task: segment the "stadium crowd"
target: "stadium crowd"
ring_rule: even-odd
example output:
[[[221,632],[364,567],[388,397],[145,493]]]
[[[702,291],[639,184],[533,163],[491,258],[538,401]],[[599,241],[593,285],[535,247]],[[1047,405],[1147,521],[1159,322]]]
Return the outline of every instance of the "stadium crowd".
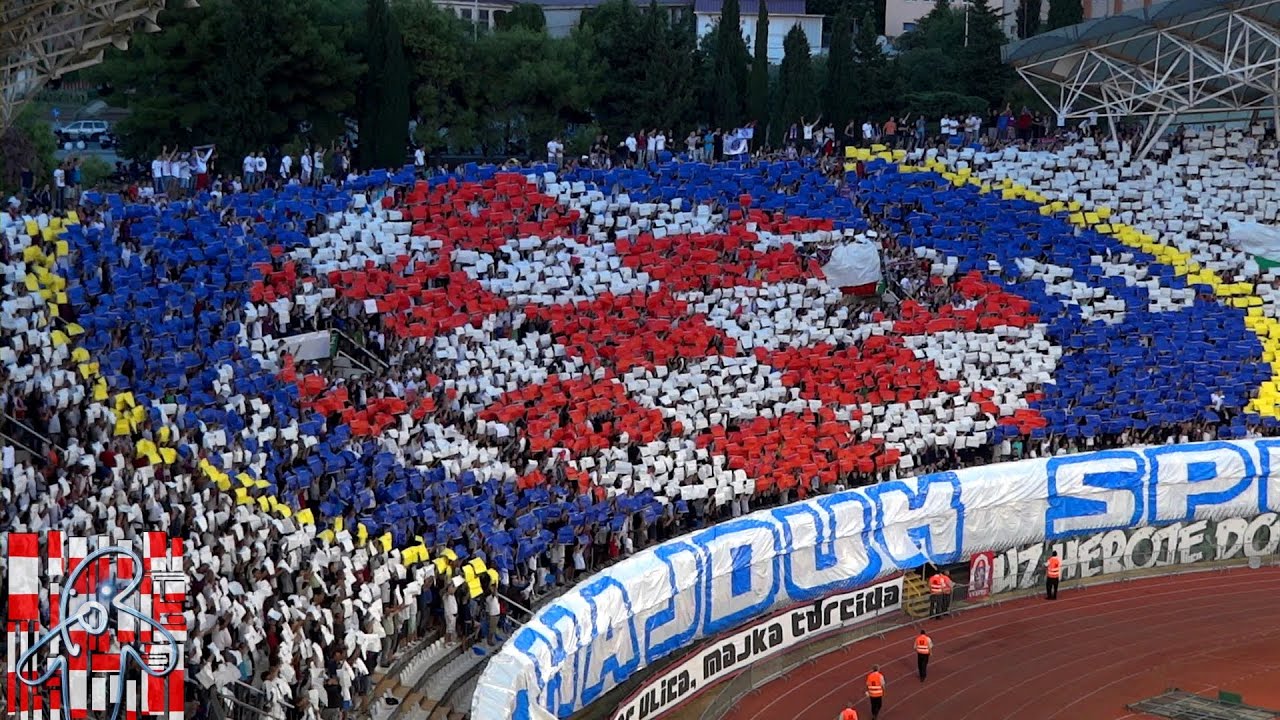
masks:
[[[0,402],[5,414],[0,529],[29,532],[54,528],[129,541],[156,527],[190,540],[189,676],[204,689],[243,683],[261,688],[274,717],[341,717],[369,693],[373,671],[430,630],[497,641],[495,619],[629,553],[719,519],[822,492],[974,464],[1100,448],[1272,433],[1277,425],[1248,402],[1270,372],[1256,336],[1203,286],[1149,268],[1152,257],[1000,195],[1007,178],[1083,213],[1113,206],[1118,219],[1175,246],[1229,282],[1255,282],[1265,316],[1276,318],[1277,275],[1229,246],[1228,219],[1275,220],[1280,165],[1273,137],[1212,131],[1180,133],[1146,162],[1083,127],[1055,153],[1035,149],[1012,114],[954,132],[988,146],[916,142],[912,118],[860,132],[867,145],[906,135],[904,161],[996,187],[988,194],[931,173],[905,173],[872,156],[832,175],[796,152],[716,165],[624,155],[605,161],[611,142],[559,176],[546,165],[505,172],[469,167],[447,176],[414,169],[316,182],[282,161],[274,174],[245,158],[245,177],[214,176],[169,194],[164,180],[126,202],[85,191],[69,213],[12,198],[0,219],[5,273],[0,339]],[[821,269],[832,246],[859,237],[879,244],[884,277],[879,294],[850,295],[824,281]],[[343,372],[327,361],[295,361],[289,338],[326,329],[340,333],[362,372]],[[1177,328],[1152,319],[1173,312]]]

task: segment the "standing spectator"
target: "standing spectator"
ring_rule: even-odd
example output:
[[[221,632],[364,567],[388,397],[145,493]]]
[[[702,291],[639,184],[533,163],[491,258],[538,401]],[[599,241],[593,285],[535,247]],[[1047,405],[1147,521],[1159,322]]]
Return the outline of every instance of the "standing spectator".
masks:
[[[914,142],[912,149],[916,149],[923,148],[925,144],[927,135],[927,122],[924,116],[922,115],[917,118],[915,125]]]
[[[190,193],[194,188],[193,177],[191,169],[193,153],[185,153],[178,156],[174,164],[177,181],[184,194]]]
[[[447,642],[452,642],[457,639],[457,624],[459,609],[457,595],[453,588],[449,586],[447,579],[444,582],[444,586],[441,591],[443,596],[443,609],[445,628],[445,634]]]
[[[691,160],[698,163],[702,158],[700,149],[701,145],[700,139],[696,130],[691,130],[686,139],[686,143],[687,151]]]
[[[279,172],[281,179],[287,183],[292,178],[292,170],[293,158],[286,152],[282,154]]]
[[[1032,139],[1034,121],[1034,117],[1028,108],[1024,107],[1019,115],[1017,119],[1017,136],[1020,143],[1030,143]]]
[[[636,135],[633,131],[625,138],[624,142],[626,150],[628,162],[635,164],[639,159],[638,149],[639,145]]]
[[[886,122],[883,127],[882,142],[886,143],[891,149],[896,149],[898,145],[897,140],[897,135],[898,127],[894,116],[891,116]]]
[[[34,173],[30,167],[23,166],[20,175],[20,195],[23,200],[29,199],[34,191]]]
[[[302,150],[300,157],[300,181],[302,185],[310,185],[312,178],[312,167],[313,159],[309,146]]]
[[[247,188],[252,188],[255,182],[256,158],[251,151],[244,158],[242,162],[242,169],[244,184]]]
[[[424,178],[426,174],[425,167],[426,155],[424,150],[420,145],[414,148],[414,157],[415,173],[418,178]],[[340,169],[334,167],[340,176],[341,174]],[[337,164],[337,156],[335,156],[335,167]]]
[[[657,145],[657,129],[652,129],[646,132],[642,131],[644,139],[645,151],[645,155],[644,164],[656,161]]]
[[[560,141],[558,137],[553,137],[548,141],[546,146],[547,150],[547,162],[553,166],[560,167],[563,163],[564,146]]]
[[[62,212],[65,206],[65,197],[67,189],[66,170],[65,162],[57,165],[53,172],[53,198],[54,210],[58,212]]]
[[[157,194],[163,193],[163,157],[167,150],[167,146],[165,146],[163,152],[152,159],[151,166],[151,170],[153,191]]]
[[[821,115],[811,123],[807,122],[803,115],[801,121],[803,132],[804,143],[806,151],[812,153],[817,151],[819,147],[819,142],[815,134],[815,128],[818,127],[821,120]]]
[[[204,191],[210,188],[210,167],[214,154],[215,150],[212,145],[202,149],[198,148],[193,149],[192,156],[194,159],[195,185],[196,191]]]
[[[259,151],[254,158],[254,177],[259,188],[265,185],[267,177],[268,162],[263,152]]]

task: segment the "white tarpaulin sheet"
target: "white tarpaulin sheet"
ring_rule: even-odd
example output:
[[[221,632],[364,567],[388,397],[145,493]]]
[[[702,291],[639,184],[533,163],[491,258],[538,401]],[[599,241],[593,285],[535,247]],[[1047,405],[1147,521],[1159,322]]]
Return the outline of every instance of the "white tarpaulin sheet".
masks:
[[[1230,241],[1244,253],[1275,262],[1280,262],[1280,226],[1263,224],[1250,221],[1240,221],[1230,220],[1228,224]]]
[[[758,512],[647,549],[590,578],[540,610],[532,620],[515,632],[483,673],[473,700],[472,718],[537,720],[534,705],[565,719],[645,667],[703,638],[719,635],[781,608],[854,590],[929,561],[948,565],[976,554],[1105,531],[1252,516],[1280,509],[1280,440],[1263,439],[1115,450],[1016,462],[898,480]]]
[[[331,351],[331,333],[326,330],[297,335],[282,339],[280,343],[280,353],[292,355],[295,362],[303,362],[330,358]]]
[[[822,266],[822,270],[829,284],[834,287],[855,287],[878,283],[882,278],[881,260],[878,246],[868,240],[858,240],[837,245],[828,263]]]

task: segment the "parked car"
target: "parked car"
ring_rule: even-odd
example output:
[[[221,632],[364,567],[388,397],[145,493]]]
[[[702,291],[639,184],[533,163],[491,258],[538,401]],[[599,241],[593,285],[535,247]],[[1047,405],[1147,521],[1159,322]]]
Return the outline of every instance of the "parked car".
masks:
[[[111,139],[109,133],[109,125],[106,121],[98,120],[80,120],[58,128],[54,131],[61,143],[84,141],[88,142],[92,141],[102,143],[104,147],[109,146]]]

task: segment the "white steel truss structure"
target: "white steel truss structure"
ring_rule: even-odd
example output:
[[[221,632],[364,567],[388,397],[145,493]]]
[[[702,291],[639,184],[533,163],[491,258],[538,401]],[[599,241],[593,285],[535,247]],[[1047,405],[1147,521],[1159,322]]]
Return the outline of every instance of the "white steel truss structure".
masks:
[[[1139,157],[1146,155],[1177,117],[1206,113],[1268,113],[1280,127],[1280,0],[1172,0],[1141,9],[1064,28],[1005,46],[1003,56],[1051,109],[1063,118],[1106,117],[1114,136],[1116,120],[1125,118],[1146,120],[1146,131],[1135,148]]]
[[[108,44],[125,49],[134,30],[159,31],[156,19],[166,0],[0,0],[0,130],[8,127],[16,115],[18,108],[50,80],[59,78],[68,73],[100,62]]]

